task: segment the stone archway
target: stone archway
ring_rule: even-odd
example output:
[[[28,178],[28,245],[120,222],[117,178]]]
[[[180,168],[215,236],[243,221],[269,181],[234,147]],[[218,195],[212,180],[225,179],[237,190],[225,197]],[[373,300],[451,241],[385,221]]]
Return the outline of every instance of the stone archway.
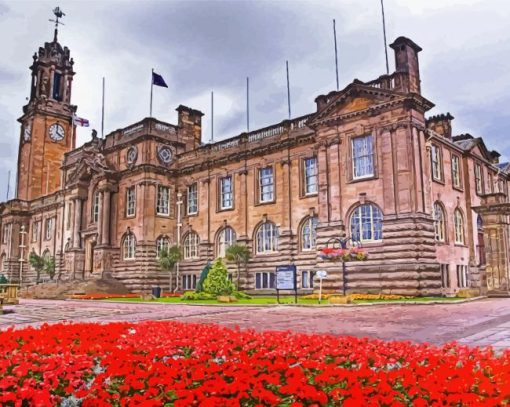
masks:
[[[503,294],[510,295],[510,267],[509,263],[510,235],[510,202],[507,202],[506,195],[502,193],[486,194],[482,199],[481,206],[471,208],[480,215],[483,223],[484,248],[485,252],[486,267],[484,280],[489,294]]]

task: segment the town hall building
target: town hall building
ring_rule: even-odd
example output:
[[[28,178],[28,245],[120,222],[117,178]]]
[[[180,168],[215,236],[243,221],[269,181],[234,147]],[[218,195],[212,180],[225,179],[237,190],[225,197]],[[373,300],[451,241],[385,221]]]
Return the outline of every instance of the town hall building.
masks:
[[[168,286],[168,274],[161,272],[157,257],[162,248],[179,245],[183,256],[171,283],[178,291],[193,289],[206,262],[225,255],[225,250],[234,243],[248,246],[252,256],[241,276],[241,288],[258,293],[274,289],[276,265],[296,265],[299,290],[309,293],[317,283],[314,277],[317,270],[329,271],[324,287],[333,291],[390,293],[409,295],[454,295],[460,288],[476,288],[482,292],[508,290],[508,212],[493,213],[490,208],[508,203],[509,165],[499,163],[499,154],[486,146],[482,139],[468,134],[454,135],[451,114],[426,116],[434,104],[422,95],[418,55],[422,48],[406,37],[398,37],[391,45],[395,59],[395,72],[367,82],[355,80],[344,89],[315,97],[316,109],[306,115],[213,143],[203,143],[201,125],[203,113],[189,106],[177,106],[178,122],[173,124],[154,118],[145,118],[100,138],[93,132],[89,142],[77,148],[73,119],[78,107],[71,102],[74,71],[70,50],[59,43],[56,29],[53,41],[45,43],[32,58],[30,95],[19,119],[20,125],[16,198],[0,205],[0,273],[23,285],[35,284],[36,274],[27,262],[30,252],[55,258],[57,278],[65,280],[114,277],[134,291],[145,291],[156,285]],[[338,238],[349,239],[349,244],[361,245],[368,254],[366,262],[347,262],[345,274],[340,264],[322,261],[317,250],[334,244]],[[234,275],[237,268],[229,263],[229,269]]]

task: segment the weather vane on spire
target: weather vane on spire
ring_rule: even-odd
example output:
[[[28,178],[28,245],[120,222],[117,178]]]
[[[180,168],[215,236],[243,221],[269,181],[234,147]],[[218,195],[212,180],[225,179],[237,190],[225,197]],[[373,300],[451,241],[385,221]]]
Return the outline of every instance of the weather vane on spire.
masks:
[[[50,22],[54,22],[55,24],[54,42],[58,41],[57,40],[58,26],[59,24],[64,25],[59,19],[66,15],[65,14],[58,6],[54,9],[53,8],[53,12],[56,17],[56,19],[55,20],[51,19],[49,19]]]

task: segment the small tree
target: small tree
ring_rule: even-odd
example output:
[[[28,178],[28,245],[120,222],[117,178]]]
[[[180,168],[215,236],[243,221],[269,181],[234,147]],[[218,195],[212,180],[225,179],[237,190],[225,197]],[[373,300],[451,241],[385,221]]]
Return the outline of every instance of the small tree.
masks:
[[[246,270],[246,268],[251,256],[250,250],[246,245],[234,244],[227,248],[226,253],[225,252],[227,261],[233,262],[237,265],[236,288],[239,291],[240,279],[240,270],[242,264]]]
[[[0,274],[0,284],[8,284],[9,281],[7,279],[3,274]]]
[[[201,273],[198,281],[196,287],[196,292],[202,292],[204,291],[203,284],[206,279],[211,268],[211,265],[209,261],[208,261],[206,265],[203,269]]]
[[[234,291],[234,287],[232,283],[228,278],[228,272],[221,258],[216,259],[205,280],[203,286],[205,292],[216,296],[223,295],[231,295]]]
[[[173,246],[169,248],[162,248],[159,253],[159,264],[162,270],[169,272],[169,291],[171,291],[172,287],[171,281],[172,277],[171,273],[177,263],[181,260],[182,256],[180,249],[176,246]]]
[[[51,256],[47,256],[43,258],[44,264],[44,265],[43,269],[45,273],[49,275],[51,281],[52,280],[54,279],[56,266],[55,257]]]
[[[29,262],[31,266],[36,272],[36,283],[39,283],[40,279],[40,275],[43,270],[44,272],[45,264],[44,257],[42,256],[37,255],[34,251],[32,251],[29,256]]]

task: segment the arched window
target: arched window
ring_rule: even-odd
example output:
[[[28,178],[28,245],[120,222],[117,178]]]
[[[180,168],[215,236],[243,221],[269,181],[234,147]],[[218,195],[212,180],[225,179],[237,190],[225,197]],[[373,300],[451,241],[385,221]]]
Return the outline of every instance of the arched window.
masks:
[[[97,223],[99,219],[99,206],[100,200],[99,191],[96,191],[93,196],[92,207],[92,211],[91,216],[92,214],[92,221],[93,223]]]
[[[156,241],[156,257],[159,258],[162,250],[168,250],[169,248],[169,240],[167,236],[160,236]]]
[[[318,222],[318,216],[312,216],[306,218],[303,223],[301,229],[301,250],[312,250],[316,248],[316,230]]]
[[[446,228],[445,221],[445,216],[444,211],[440,203],[436,202],[434,205],[433,217],[434,219],[435,237],[436,241],[445,242],[445,238],[446,234],[445,232]]]
[[[382,213],[376,205],[372,204],[364,204],[357,207],[352,213],[350,221],[352,240],[356,242],[373,242],[382,240],[382,220],[383,218]]]
[[[218,237],[218,244],[217,249],[218,257],[225,257],[226,250],[236,242],[236,235],[234,230],[230,227],[225,227],[219,232]]]
[[[184,259],[187,259],[198,258],[198,253],[199,239],[198,235],[194,232],[189,232],[184,239],[183,245],[184,247]]]
[[[274,252],[278,250],[278,229],[276,225],[271,222],[265,222],[260,225],[256,233],[256,253],[267,253]]]
[[[455,243],[460,244],[464,244],[464,230],[463,219],[461,211],[459,209],[455,209],[454,214],[454,225]]]
[[[123,243],[123,258],[124,260],[128,260],[135,259],[136,247],[136,239],[133,233],[128,233],[124,236]]]

